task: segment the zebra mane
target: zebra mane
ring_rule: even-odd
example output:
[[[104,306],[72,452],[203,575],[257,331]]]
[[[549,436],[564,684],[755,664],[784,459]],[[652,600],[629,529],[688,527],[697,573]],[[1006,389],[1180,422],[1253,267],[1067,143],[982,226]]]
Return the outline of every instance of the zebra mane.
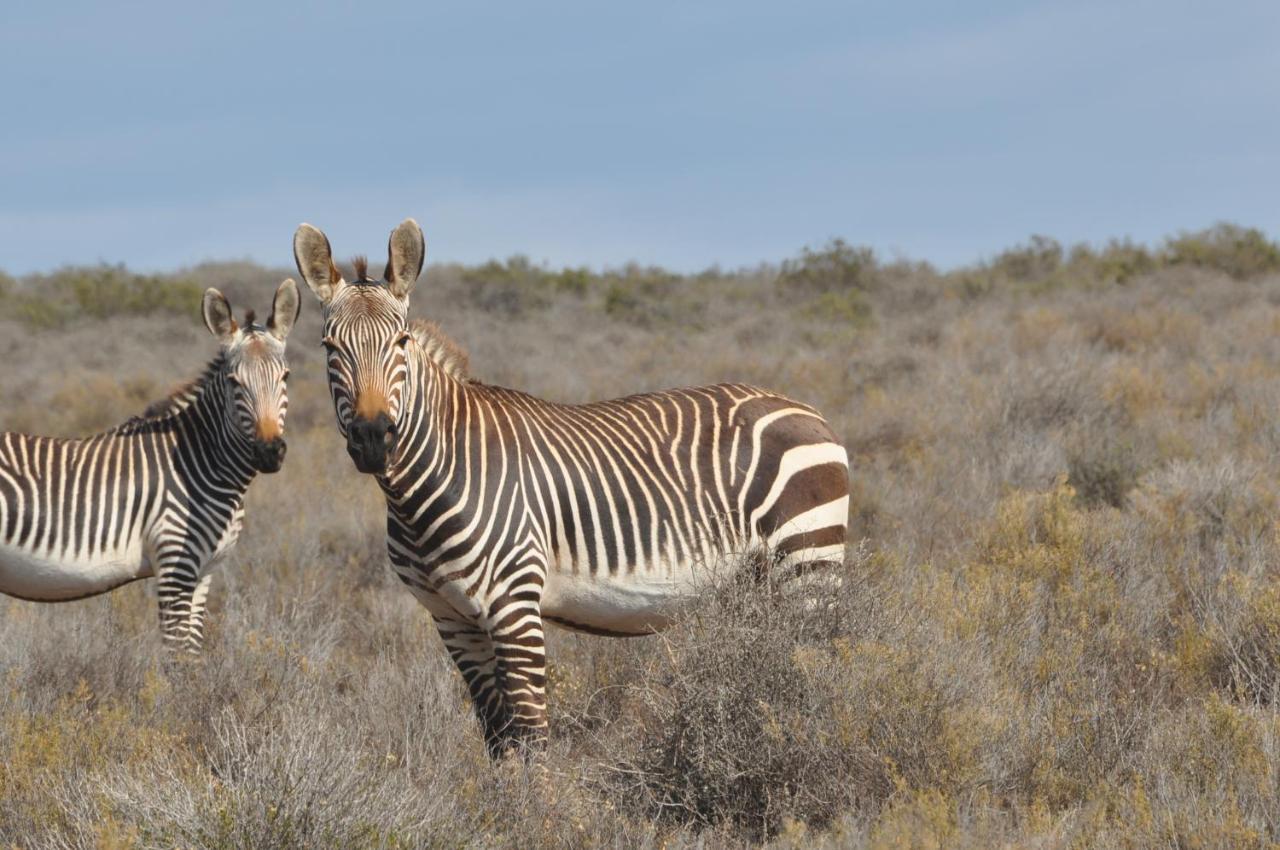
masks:
[[[221,352],[207,365],[199,377],[181,384],[164,397],[149,404],[140,415],[132,417],[114,428],[110,429],[108,433],[124,434],[133,433],[144,427],[166,420],[188,408],[200,396],[203,389],[222,368],[225,362],[225,352]]]
[[[444,333],[436,323],[419,319],[415,319],[409,323],[408,329],[417,343],[424,351],[446,374],[459,380],[469,380],[469,358],[464,349]]]

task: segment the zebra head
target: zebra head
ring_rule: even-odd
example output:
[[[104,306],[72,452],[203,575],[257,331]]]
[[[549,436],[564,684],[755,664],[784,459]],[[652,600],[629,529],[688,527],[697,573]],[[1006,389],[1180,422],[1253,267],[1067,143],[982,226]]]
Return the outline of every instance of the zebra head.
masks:
[[[243,327],[235,322],[228,299],[212,287],[204,293],[202,312],[206,325],[222,346],[223,360],[221,387],[226,430],[248,443],[251,463],[259,472],[270,473],[280,470],[286,451],[284,427],[288,403],[286,385],[289,372],[285,354],[285,341],[299,313],[300,303],[296,283],[288,278],[278,288],[274,297],[271,315],[265,326],[256,323],[252,311],[247,312]]]
[[[299,272],[323,305],[328,380],[340,430],[347,440],[348,452],[360,472],[378,474],[386,472],[388,457],[395,450],[409,364],[405,350],[412,337],[407,325],[408,298],[425,262],[425,243],[421,228],[413,219],[407,219],[391,232],[383,283],[368,278],[366,261],[358,258],[355,263],[357,281],[346,283],[333,260],[328,238],[318,229],[304,222],[294,237],[294,253]]]

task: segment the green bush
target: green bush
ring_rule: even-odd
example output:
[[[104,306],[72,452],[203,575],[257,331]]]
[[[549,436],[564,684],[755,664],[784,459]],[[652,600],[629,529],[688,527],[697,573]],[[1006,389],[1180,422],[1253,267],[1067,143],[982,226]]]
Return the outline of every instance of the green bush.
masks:
[[[865,294],[858,290],[849,290],[841,292],[823,292],[812,299],[804,306],[803,314],[814,320],[863,327],[870,323],[872,316],[872,308]]]
[[[483,310],[509,316],[518,316],[530,310],[542,308],[549,304],[551,292],[546,280],[546,272],[532,263],[527,257],[516,255],[503,262],[492,260],[479,267],[467,268],[462,275],[469,297],[473,304]]]
[[[148,315],[156,313],[194,315],[198,309],[203,289],[199,284],[186,278],[161,275],[141,275],[129,272],[123,265],[94,267],[71,267],[49,274],[26,277],[21,284],[13,284],[11,277],[0,289],[0,295],[6,314],[29,326],[40,328],[58,327],[82,318],[102,319],[119,315]]]
[[[646,327],[651,327],[664,324],[687,325],[696,324],[701,315],[706,300],[692,297],[692,281],[682,276],[654,267],[643,267],[631,264],[616,272],[607,273],[602,305],[604,312],[613,319]]]
[[[1009,249],[998,255],[991,266],[992,271],[998,276],[1016,283],[1037,283],[1046,281],[1057,272],[1062,264],[1064,253],[1061,244],[1049,237],[1034,234],[1026,244]]]
[[[1260,230],[1227,223],[1220,223],[1205,230],[1181,235],[1168,241],[1165,251],[1166,263],[1173,265],[1187,265],[1218,270],[1238,280],[1244,280],[1280,271],[1280,246],[1268,239]]]
[[[869,295],[885,288],[883,271],[872,249],[864,246],[853,246],[838,237],[817,250],[805,246],[798,258],[784,261],[777,279],[779,293],[790,302],[798,298],[798,314],[806,319],[858,327],[864,326],[872,320],[873,312]]]
[[[511,317],[548,307],[558,294],[585,295],[591,287],[593,276],[589,270],[583,267],[553,271],[533,263],[524,255],[515,255],[502,262],[492,260],[478,267],[470,267],[463,270],[462,278],[471,303],[483,310]]]
[[[18,293],[2,301],[6,315],[30,327],[42,329],[58,327],[64,324],[69,317],[61,305],[51,300],[35,297],[25,293]]]
[[[592,284],[593,276],[589,269],[582,267],[576,268],[565,268],[552,275],[552,286],[558,291],[580,296],[585,295]]]
[[[1074,279],[1086,282],[1113,283],[1123,284],[1140,275],[1154,271],[1159,265],[1157,258],[1143,246],[1126,239],[1113,240],[1099,251],[1086,244],[1079,244],[1072,249],[1067,264],[1068,274]]]
[[[809,294],[852,290],[867,292],[876,289],[879,283],[879,265],[872,249],[864,246],[853,246],[838,237],[817,250],[805,246],[799,258],[784,261],[778,280],[781,287],[788,292],[798,291]]]

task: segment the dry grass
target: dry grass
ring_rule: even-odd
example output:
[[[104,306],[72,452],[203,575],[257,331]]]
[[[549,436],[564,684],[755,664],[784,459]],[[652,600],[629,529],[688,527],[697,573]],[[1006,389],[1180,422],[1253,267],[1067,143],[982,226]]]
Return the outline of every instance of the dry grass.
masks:
[[[389,578],[382,555],[380,494],[353,471],[337,438],[321,373],[314,302],[292,338],[290,453],[283,472],[254,484],[247,533],[215,584],[206,659],[171,669],[161,658],[150,589],[134,585],[103,598],[51,607],[0,600],[0,847],[690,846],[971,847],[1268,847],[1280,842],[1280,352],[1280,281],[1269,244],[1230,228],[1179,238],[1158,251],[1122,243],[1084,252],[1039,239],[982,267],[946,275],[909,263],[886,266],[843,244],[812,252],[783,268],[677,278],[652,270],[547,272],[517,260],[480,269],[434,268],[419,289],[415,313],[437,320],[469,349],[475,375],[556,398],[582,400],[671,385],[733,378],[778,388],[825,410],[851,451],[856,535],[867,538],[842,587],[817,607],[794,595],[726,588],[661,637],[626,641],[553,633],[551,651],[552,742],[540,767],[488,763],[459,682],[422,610]],[[0,313],[1,427],[74,434],[115,422],[199,367],[213,347],[191,312],[73,319],[44,331],[20,314]],[[183,274],[263,310],[280,273],[213,264]],[[8,299],[31,283],[5,281]]]

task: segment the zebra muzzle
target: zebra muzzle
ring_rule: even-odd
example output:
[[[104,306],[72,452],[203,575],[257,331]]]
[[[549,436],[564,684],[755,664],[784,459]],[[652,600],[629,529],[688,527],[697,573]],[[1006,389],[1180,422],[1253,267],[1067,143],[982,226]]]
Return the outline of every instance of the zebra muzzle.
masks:
[[[287,448],[285,441],[282,437],[276,437],[268,440],[256,440],[253,444],[253,463],[258,472],[271,473],[279,471],[283,463]]]
[[[358,418],[354,420],[348,429],[348,452],[360,472],[376,474],[385,472],[388,453],[395,448],[396,438],[394,425],[387,413],[380,413],[372,419]]]

